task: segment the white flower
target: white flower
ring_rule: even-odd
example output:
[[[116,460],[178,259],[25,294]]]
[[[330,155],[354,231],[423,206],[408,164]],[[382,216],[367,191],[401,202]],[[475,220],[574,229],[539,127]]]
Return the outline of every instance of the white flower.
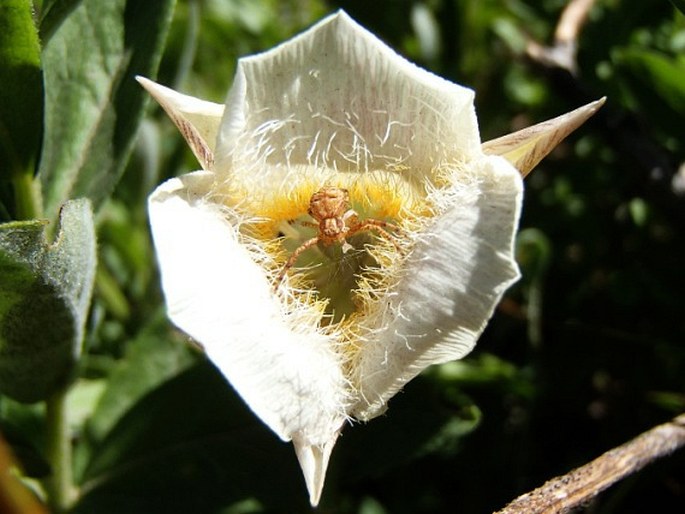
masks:
[[[564,126],[501,139],[482,149],[473,104],[473,92],[412,65],[394,52],[340,11],[299,36],[263,54],[241,59],[225,106],[182,95],[145,79],[139,79],[178,125],[204,169],[163,183],[149,198],[150,218],[170,320],[204,346],[205,352],[252,409],[281,439],[294,443],[313,506],[318,503],[330,454],[342,427],[351,419],[367,421],[383,412],[389,399],[426,366],[463,357],[473,348],[505,289],[519,277],[512,250],[522,199],[522,175],[503,156],[529,167],[598,107],[595,103],[564,121]],[[302,243],[318,234],[307,213],[312,195],[326,186],[347,191],[357,216],[344,215],[348,229],[368,219],[380,222],[334,244],[313,244],[292,267],[285,264]]]

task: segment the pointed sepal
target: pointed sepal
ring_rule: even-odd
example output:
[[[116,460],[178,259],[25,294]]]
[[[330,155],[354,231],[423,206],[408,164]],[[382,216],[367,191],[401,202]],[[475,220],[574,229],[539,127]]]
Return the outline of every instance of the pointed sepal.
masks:
[[[208,170],[212,168],[214,160],[214,152],[216,137],[224,111],[224,105],[201,100],[191,96],[184,95],[164,86],[158,84],[144,77],[139,76],[135,79],[146,89],[167,113],[184,137],[203,169]]]
[[[328,441],[322,444],[312,444],[304,437],[300,434],[294,435],[292,440],[299,463],[301,467],[310,498],[310,503],[315,508],[319,503],[325,480],[326,473],[331,454],[340,433],[340,429],[332,434]]]
[[[560,116],[493,140],[483,143],[482,149],[485,154],[502,156],[518,169],[524,177],[565,138],[599,110],[606,101],[605,97]]]

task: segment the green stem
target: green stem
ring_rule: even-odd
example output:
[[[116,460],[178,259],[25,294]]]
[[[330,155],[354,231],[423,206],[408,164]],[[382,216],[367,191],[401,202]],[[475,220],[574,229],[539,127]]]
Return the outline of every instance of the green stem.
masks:
[[[542,342],[542,280],[536,278],[532,282],[529,288],[528,295],[527,309],[528,327],[528,337],[533,348],[540,349]]]
[[[66,403],[68,388],[63,388],[52,394],[46,401],[47,411],[46,415],[47,433],[47,457],[52,469],[51,475],[46,481],[49,503],[53,513],[66,512],[71,505],[74,493],[73,485],[71,444]]]
[[[201,6],[198,0],[191,0],[187,2],[188,8],[188,23],[177,70],[174,80],[174,89],[183,90],[183,85],[191,69],[196,56],[199,37],[198,38],[201,16]]]
[[[32,173],[17,173],[13,178],[13,183],[15,195],[16,213],[16,218],[20,220],[34,219],[42,217],[42,204],[39,187],[39,182],[34,177]]]

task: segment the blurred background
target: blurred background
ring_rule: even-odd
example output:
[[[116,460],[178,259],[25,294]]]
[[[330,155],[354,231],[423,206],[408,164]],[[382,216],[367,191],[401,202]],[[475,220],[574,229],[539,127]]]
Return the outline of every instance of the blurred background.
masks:
[[[231,83],[237,57],[271,48],[340,7],[408,59],[450,80],[474,88],[483,141],[553,117],[606,95],[606,107],[563,143],[528,176],[518,254],[524,277],[508,294],[475,351],[464,360],[429,369],[392,400],[387,415],[368,424],[347,427],[334,453],[319,512],[372,514],[452,512],[482,514],[501,508],[510,500],[685,410],[685,233],[685,17],[668,0],[598,0],[580,26],[570,68],[544,57],[555,43],[555,31],[566,0],[349,0],[179,0],[157,81],[191,95],[222,103]],[[200,168],[168,118],[152,102],[132,158],[115,194],[98,213],[99,267],[84,364],[71,404],[82,419],[77,437],[76,478],[85,493],[75,512],[207,513],[308,512],[307,496],[294,453],[257,421],[221,377],[165,318],[145,211],[146,196],[165,178]],[[619,483],[585,508],[588,514],[678,512],[685,504],[685,453],[680,452]],[[17,407],[16,424],[27,434],[38,425],[38,415]],[[38,476],[42,463],[27,451],[25,460]]]

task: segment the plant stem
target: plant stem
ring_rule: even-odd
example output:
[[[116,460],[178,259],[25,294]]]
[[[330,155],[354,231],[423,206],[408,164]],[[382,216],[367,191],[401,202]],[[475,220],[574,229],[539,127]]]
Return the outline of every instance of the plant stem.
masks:
[[[601,492],[620,480],[639,471],[647,465],[667,456],[685,446],[685,414],[681,414],[669,422],[655,427],[624,444],[606,452],[592,461],[562,476],[551,479],[540,487],[519,497],[495,514],[559,514],[568,513],[589,502]]]
[[[13,183],[15,195],[16,213],[16,218],[20,220],[34,219],[42,217],[42,203],[40,195],[39,184],[37,180],[32,173],[17,173],[13,178]]]
[[[47,457],[52,469],[51,475],[46,481],[46,488],[51,509],[55,513],[65,512],[70,507],[73,497],[72,463],[71,446],[66,401],[68,388],[64,387],[52,394],[46,401],[47,411],[46,416],[47,434]]]

